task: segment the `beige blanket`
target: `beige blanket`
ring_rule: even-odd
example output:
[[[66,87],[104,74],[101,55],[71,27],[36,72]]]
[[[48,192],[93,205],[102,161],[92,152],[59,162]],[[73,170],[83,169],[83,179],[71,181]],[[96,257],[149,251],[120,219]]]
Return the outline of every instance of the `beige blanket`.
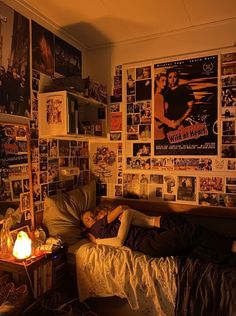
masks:
[[[153,316],[170,316],[174,315],[176,292],[177,292],[176,283],[177,266],[174,258],[172,257],[158,259],[149,257],[137,252],[133,252],[128,247],[115,248],[110,246],[98,245],[87,243],[79,248],[76,253],[77,283],[80,299],[82,301],[91,297],[101,297],[116,296],[127,299],[132,309],[136,310],[140,309],[144,315]]]

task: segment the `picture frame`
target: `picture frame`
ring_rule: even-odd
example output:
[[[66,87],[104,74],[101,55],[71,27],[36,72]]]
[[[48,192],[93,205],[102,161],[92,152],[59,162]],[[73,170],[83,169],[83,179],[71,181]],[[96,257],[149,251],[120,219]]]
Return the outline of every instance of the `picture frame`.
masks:
[[[31,204],[30,201],[30,192],[25,192],[27,193],[21,193],[20,196],[20,208],[22,213],[27,212],[25,211],[30,211]]]
[[[15,243],[17,236],[20,231],[25,231],[23,232],[27,233],[28,236],[30,236],[30,229],[28,225],[26,225],[21,227],[20,227],[14,230],[10,231],[10,233],[12,237],[14,243]]]

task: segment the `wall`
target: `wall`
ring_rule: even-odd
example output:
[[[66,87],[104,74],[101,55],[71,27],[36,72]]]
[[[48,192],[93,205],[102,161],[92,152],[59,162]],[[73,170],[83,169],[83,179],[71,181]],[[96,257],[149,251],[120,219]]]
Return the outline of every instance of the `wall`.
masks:
[[[141,41],[133,41],[120,43],[113,46],[103,47],[89,51],[89,55],[91,66],[90,73],[95,76],[102,82],[112,82],[115,66],[121,64],[125,64],[138,62],[175,56],[187,55],[188,54],[211,50],[215,50],[226,47],[232,47],[236,42],[236,36],[235,32],[236,26],[236,19],[233,19],[227,22],[215,23],[210,23],[204,26],[188,29],[182,32],[172,32],[163,34],[158,37],[144,39]]]
[[[171,32],[157,37],[144,39],[140,41],[133,41],[120,43],[113,46],[99,48],[89,51],[79,43],[40,16],[35,12],[28,10],[17,1],[5,0],[4,3],[29,18],[39,23],[50,31],[59,36],[82,51],[83,65],[83,77],[90,76],[103,83],[107,83],[112,93],[114,77],[117,64],[123,66],[123,92],[125,97],[126,78],[125,71],[131,67],[137,69],[140,65],[151,64],[155,61],[183,59],[187,56],[198,56],[207,52],[217,52],[224,48],[231,47],[235,42],[235,35],[236,23],[235,19],[215,24],[209,24],[201,27],[188,29],[182,32]],[[127,144],[125,131],[126,127],[126,102],[118,103],[118,110],[111,109],[109,119],[112,123],[114,141],[110,141],[111,134],[101,142],[97,140],[90,140],[90,155],[91,171],[100,177],[101,183],[99,195],[122,198],[124,178],[128,179],[129,175],[127,171]],[[31,148],[33,164],[33,182],[36,177],[40,190],[36,185],[35,204],[35,211],[42,211],[43,205],[44,193],[53,194],[64,189],[63,183],[59,184],[58,178],[54,181],[45,181],[45,169],[58,169],[65,158],[71,166],[79,166],[86,165],[83,170],[86,180],[76,179],[76,184],[81,184],[86,182],[88,178],[88,151],[84,157],[80,150],[87,147],[87,140],[67,140],[63,143],[56,139],[57,151],[53,156],[50,152],[53,143],[53,139],[38,139],[37,132],[37,113],[36,118],[31,121]],[[159,171],[145,168],[137,171],[131,170],[130,174],[136,174],[136,184],[140,193],[140,178],[142,174],[150,179],[150,175],[159,177],[161,179],[173,172]],[[42,89],[48,79],[41,74],[39,90]],[[221,177],[225,181],[227,173],[222,172]],[[139,199],[150,199],[151,194],[147,197],[138,196]],[[62,152],[66,149],[66,155],[60,154],[60,146]],[[34,90],[33,95],[37,98],[38,91]],[[210,172],[209,177],[215,176],[215,172]],[[197,196],[193,203],[198,204]],[[184,176],[177,172],[175,176]],[[144,182],[142,187],[147,187]],[[149,193],[151,192],[148,185]]]
[[[25,215],[28,210],[22,208],[22,202],[23,198],[30,190],[31,196],[31,211],[37,213],[42,213],[44,206],[43,202],[46,196],[55,194],[89,182],[89,172],[88,141],[81,139],[73,139],[69,137],[64,139],[52,138],[39,138],[38,123],[38,112],[40,107],[38,98],[39,92],[43,90],[51,81],[51,77],[40,71],[30,68],[28,76],[28,70],[25,76],[28,88],[27,101],[24,97],[23,107],[18,101],[17,89],[11,86],[11,95],[15,95],[17,100],[15,104],[13,114],[19,115],[11,115],[10,112],[8,102],[4,100],[5,104],[0,108],[0,121],[13,122],[12,131],[9,135],[5,135],[5,125],[1,126],[1,144],[9,142],[16,157],[14,161],[17,161],[17,167],[13,168],[11,160],[12,153],[4,147],[0,154],[1,184],[0,201],[5,203],[0,204],[0,219],[10,212],[5,213],[7,206],[10,207],[13,201],[17,207],[20,203],[20,208],[16,212]],[[53,34],[59,37],[72,46],[81,51],[82,55],[82,77],[87,77],[89,73],[89,68],[88,53],[84,46],[74,40],[66,33],[47,21],[36,12],[34,12],[21,5],[20,1],[14,1],[8,0],[1,3],[4,12],[0,13],[4,15],[6,10],[6,26],[9,24],[16,33],[17,31],[12,22],[13,10],[29,19],[30,39],[30,44],[27,43],[27,48],[30,47],[27,61],[29,53],[31,55],[33,47],[31,39],[31,21],[36,22]],[[13,33],[5,26],[4,32],[1,28],[1,35],[4,34],[1,43],[1,52],[6,53],[6,43],[9,42],[11,50],[7,52],[8,57],[12,52],[12,64],[17,64],[15,60],[19,57],[18,51],[23,52],[21,37],[11,43],[11,38],[14,38]],[[24,128],[27,132],[27,139],[30,134],[30,143],[27,149],[21,151],[19,145],[26,144],[25,139],[17,134],[18,121],[29,126]],[[20,162],[19,156],[22,151],[26,151],[31,158],[32,165],[24,163],[28,166],[29,173],[25,171],[26,167]],[[76,172],[80,167],[80,173],[66,178],[60,171],[68,167],[73,168]],[[17,88],[24,77],[19,75],[23,62],[15,69],[18,73]],[[21,108],[26,108],[31,110],[31,119],[26,115],[26,111],[20,111]],[[26,189],[22,186],[26,180],[30,180],[30,189]],[[24,219],[21,223],[17,223],[18,226],[22,224],[27,224],[32,227],[34,222],[30,223]],[[10,63],[8,58],[0,61],[7,67]],[[19,187],[18,191],[13,189],[17,184]],[[14,45],[22,49],[14,50]],[[9,99],[9,92],[3,95],[7,95],[6,99]],[[28,40],[28,32],[19,35],[26,34]],[[8,114],[2,113],[4,110]],[[32,90],[30,94],[28,90]],[[18,111],[23,113],[18,114]]]
[[[129,191],[128,197],[137,200],[164,200],[169,203],[176,203],[211,205],[227,207],[236,207],[235,169],[231,169],[231,162],[234,166],[236,161],[234,154],[233,159],[224,159],[230,156],[223,156],[225,137],[222,141],[222,136],[227,134],[222,126],[227,125],[227,120],[224,116],[225,105],[221,102],[225,88],[221,74],[221,65],[220,54],[235,50],[236,30],[236,19],[219,23],[210,23],[201,27],[188,29],[182,32],[174,32],[163,34],[159,37],[144,39],[140,41],[133,41],[120,43],[107,47],[100,47],[89,52],[91,63],[91,73],[100,80],[110,82],[110,90],[113,94],[114,81],[117,71],[116,66],[122,65],[123,70],[122,77],[123,99],[111,105],[109,122],[112,127],[110,135],[111,141],[99,144],[95,142],[91,144],[91,156],[98,157],[102,151],[106,152],[101,160],[103,164],[99,167],[99,160],[94,159],[91,164],[91,171],[98,175],[103,183],[102,190],[102,195],[118,198],[125,195]],[[188,170],[184,165],[181,172],[175,165],[175,158],[180,158],[185,165],[187,159],[178,154],[169,155],[167,161],[165,156],[156,158],[158,164],[163,157],[170,165],[166,167],[158,167],[154,166],[155,155],[153,150],[154,130],[154,88],[148,101],[152,112],[152,116],[148,124],[152,125],[151,129],[150,138],[142,139],[138,136],[135,141],[127,138],[127,125],[129,125],[127,117],[127,104],[131,103],[135,105],[137,100],[134,95],[133,101],[126,101],[127,93],[126,89],[127,79],[127,71],[132,70],[136,71],[143,66],[150,66],[152,70],[152,83],[154,87],[154,70],[153,65],[156,63],[176,61],[217,54],[219,58],[218,81],[217,86],[216,99],[218,99],[214,106],[218,114],[218,155],[199,155],[190,154],[190,160],[202,158],[203,164],[209,163],[211,167],[201,167],[199,163],[195,170],[193,166]],[[140,162],[137,158],[132,147],[146,142],[151,144],[150,166],[143,165],[133,169],[127,161],[134,158]],[[181,197],[181,187],[180,182],[185,178],[192,181],[196,195],[190,199]],[[174,192],[172,197],[165,196],[168,178],[174,179]],[[104,162],[107,155],[112,156],[114,151],[118,161],[112,165],[106,164],[107,176],[104,171]],[[201,183],[205,181],[210,182],[221,181],[221,188],[217,189],[212,187],[205,190]],[[235,114],[232,115],[231,122],[234,127],[233,136],[233,144],[235,148]],[[225,200],[227,194],[234,200],[231,204],[227,204]],[[224,166],[221,170],[216,166],[219,162]],[[210,197],[210,201],[203,201],[205,197]],[[234,106],[232,111],[235,113],[235,97],[234,98]],[[146,189],[145,197],[141,192]],[[235,68],[231,74],[235,76]],[[142,112],[138,110],[138,116]],[[137,124],[138,130],[141,124]],[[231,86],[232,91],[236,90]],[[230,186],[233,181],[234,185]]]
[[[63,30],[62,30],[56,25],[52,23],[45,18],[39,15],[39,13],[35,10],[31,10],[27,7],[23,5],[21,1],[9,0],[2,0],[2,2],[15,10],[26,17],[33,20],[41,25],[54,34],[58,36],[73,46],[81,50],[82,54],[83,61],[82,76],[84,78],[88,76],[90,72],[89,58],[87,50],[85,46],[77,41],[67,33]]]

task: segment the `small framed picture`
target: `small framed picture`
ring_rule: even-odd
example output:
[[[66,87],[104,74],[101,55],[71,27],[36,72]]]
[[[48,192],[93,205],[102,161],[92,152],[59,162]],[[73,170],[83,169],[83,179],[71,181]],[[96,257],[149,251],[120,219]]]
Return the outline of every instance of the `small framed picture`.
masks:
[[[27,210],[29,211],[25,211],[24,213],[25,221],[31,220],[31,211]]]
[[[25,231],[23,232],[27,233],[28,237],[30,234],[30,230],[28,225],[24,225],[26,226],[23,226],[14,230],[13,230],[10,232],[13,239],[14,244],[17,237],[17,234],[21,231]]]
[[[27,193],[21,193],[20,196],[20,208],[22,213],[28,211],[30,211],[30,192],[25,192]]]

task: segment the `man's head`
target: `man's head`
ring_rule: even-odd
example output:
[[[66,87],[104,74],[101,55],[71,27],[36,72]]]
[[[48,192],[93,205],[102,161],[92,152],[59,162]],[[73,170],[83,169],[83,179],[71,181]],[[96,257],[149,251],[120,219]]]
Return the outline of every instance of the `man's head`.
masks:
[[[168,83],[170,88],[174,88],[174,87],[178,86],[179,80],[179,73],[177,69],[173,68],[169,69],[168,68],[167,75]]]

